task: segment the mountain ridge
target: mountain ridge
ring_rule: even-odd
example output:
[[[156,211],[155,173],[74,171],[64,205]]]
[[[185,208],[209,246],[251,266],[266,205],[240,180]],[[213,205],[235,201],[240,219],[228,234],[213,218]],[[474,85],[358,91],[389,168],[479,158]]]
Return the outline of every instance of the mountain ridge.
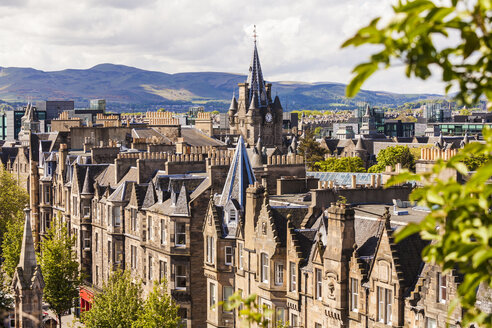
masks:
[[[246,79],[246,75],[223,72],[189,72],[169,73],[146,70],[130,66],[110,63],[102,63],[87,69],[67,69],[55,71],[45,71],[27,67],[0,67],[0,100],[12,102],[21,102],[27,100],[73,99],[80,106],[88,103],[88,99],[103,98],[111,105],[122,108],[126,106],[134,108],[173,105],[187,106],[197,104],[222,111],[226,110],[238,83],[243,83]],[[381,91],[361,90],[355,98],[349,99],[344,96],[346,84],[333,82],[273,81],[273,94],[279,94],[284,110],[305,109],[328,109],[354,107],[359,101],[365,101],[377,106],[395,107],[404,103],[417,100],[439,98],[443,96],[435,94],[403,94]]]

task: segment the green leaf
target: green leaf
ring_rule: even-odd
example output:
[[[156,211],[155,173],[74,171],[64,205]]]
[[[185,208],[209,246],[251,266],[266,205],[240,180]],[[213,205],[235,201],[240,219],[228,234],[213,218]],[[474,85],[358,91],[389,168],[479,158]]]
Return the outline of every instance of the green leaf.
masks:
[[[377,64],[370,62],[369,63],[361,64],[354,69],[354,73],[356,73],[356,75],[350,82],[347,86],[346,91],[346,97],[353,97],[357,94],[361,87],[364,82],[377,70]]]

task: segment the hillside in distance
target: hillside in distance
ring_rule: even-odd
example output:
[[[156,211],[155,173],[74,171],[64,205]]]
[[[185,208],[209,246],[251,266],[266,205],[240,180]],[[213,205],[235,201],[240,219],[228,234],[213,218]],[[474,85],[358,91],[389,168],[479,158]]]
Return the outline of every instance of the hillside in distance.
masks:
[[[123,65],[101,64],[88,69],[69,69],[58,71],[43,71],[30,68],[0,67],[0,99],[9,102],[24,102],[28,100],[75,100],[77,107],[87,106],[89,99],[102,98],[107,100],[108,108],[133,108],[142,109],[161,106],[180,105],[184,107],[192,105],[203,105],[208,109],[227,111],[233,93],[237,88],[237,84],[246,81],[246,75],[216,72],[203,72],[170,74],[153,71],[149,71]],[[363,90],[354,98],[348,99],[344,96],[345,84],[325,82],[312,83],[280,82],[273,82],[273,95],[278,94],[285,110],[352,108],[360,101],[365,101],[375,106],[394,107],[412,101],[440,97],[434,94],[399,94],[381,91],[371,91]]]

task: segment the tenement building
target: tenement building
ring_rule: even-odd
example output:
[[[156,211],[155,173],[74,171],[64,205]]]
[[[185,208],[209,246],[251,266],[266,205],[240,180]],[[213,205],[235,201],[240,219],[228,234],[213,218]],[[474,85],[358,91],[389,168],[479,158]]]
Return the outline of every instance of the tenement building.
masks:
[[[413,187],[404,185],[384,189],[382,185],[393,172],[381,174],[361,174],[343,173],[337,176],[307,174],[303,157],[297,154],[297,138],[293,137],[287,146],[282,138],[282,108],[278,99],[271,101],[271,86],[263,81],[256,45],[247,83],[239,85],[239,98],[233,100],[229,113],[233,143],[220,141],[206,134],[209,117],[200,115],[201,129],[180,126],[170,113],[146,113],[144,122],[123,121],[116,115],[98,115],[95,123],[87,125],[62,113],[52,124],[56,131],[40,133],[29,105],[21,129],[22,143],[4,143],[0,156],[2,163],[29,192],[32,225],[26,221],[26,229],[32,228],[32,245],[28,232],[24,248],[31,250],[20,263],[15,281],[20,310],[38,316],[43,282],[32,254],[55,219],[66,223],[76,240],[75,250],[85,281],[80,290],[80,311],[89,311],[93,297],[112,273],[119,269],[130,271],[134,278],[143,280],[146,295],[155,282],[166,282],[168,291],[180,307],[179,312],[185,327],[241,327],[238,311],[227,311],[220,304],[235,292],[244,296],[256,294],[261,305],[272,309],[271,321],[288,323],[292,327],[432,327],[459,326],[462,314],[458,307],[449,317],[446,312],[462,278],[459,272],[444,272],[437,266],[424,263],[419,255],[426,244],[417,236],[412,236],[399,243],[394,242],[394,231],[408,222],[419,222],[427,214],[411,207],[407,199]],[[416,169],[426,171],[437,158],[446,158],[454,150],[424,150]],[[375,146],[360,138],[349,150],[370,162],[369,149]],[[33,304],[23,304],[23,294],[32,296]],[[480,296],[490,294],[490,289],[480,288]],[[368,118],[368,136],[375,129]],[[392,212],[384,207],[395,204]],[[485,296],[482,305],[491,304]],[[444,139],[436,143],[436,147],[445,143]]]

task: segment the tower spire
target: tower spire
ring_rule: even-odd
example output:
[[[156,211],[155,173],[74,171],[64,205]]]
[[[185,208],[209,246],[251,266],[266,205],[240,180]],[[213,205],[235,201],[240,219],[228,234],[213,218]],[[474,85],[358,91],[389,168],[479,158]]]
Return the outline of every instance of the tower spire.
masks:
[[[257,47],[257,40],[256,25],[255,25],[253,34],[254,40],[254,48],[252,60],[250,65],[249,70],[247,81],[249,89],[248,98],[249,104],[253,100],[255,93],[259,103],[255,104],[258,108],[265,108],[268,104],[268,99],[259,58]]]

